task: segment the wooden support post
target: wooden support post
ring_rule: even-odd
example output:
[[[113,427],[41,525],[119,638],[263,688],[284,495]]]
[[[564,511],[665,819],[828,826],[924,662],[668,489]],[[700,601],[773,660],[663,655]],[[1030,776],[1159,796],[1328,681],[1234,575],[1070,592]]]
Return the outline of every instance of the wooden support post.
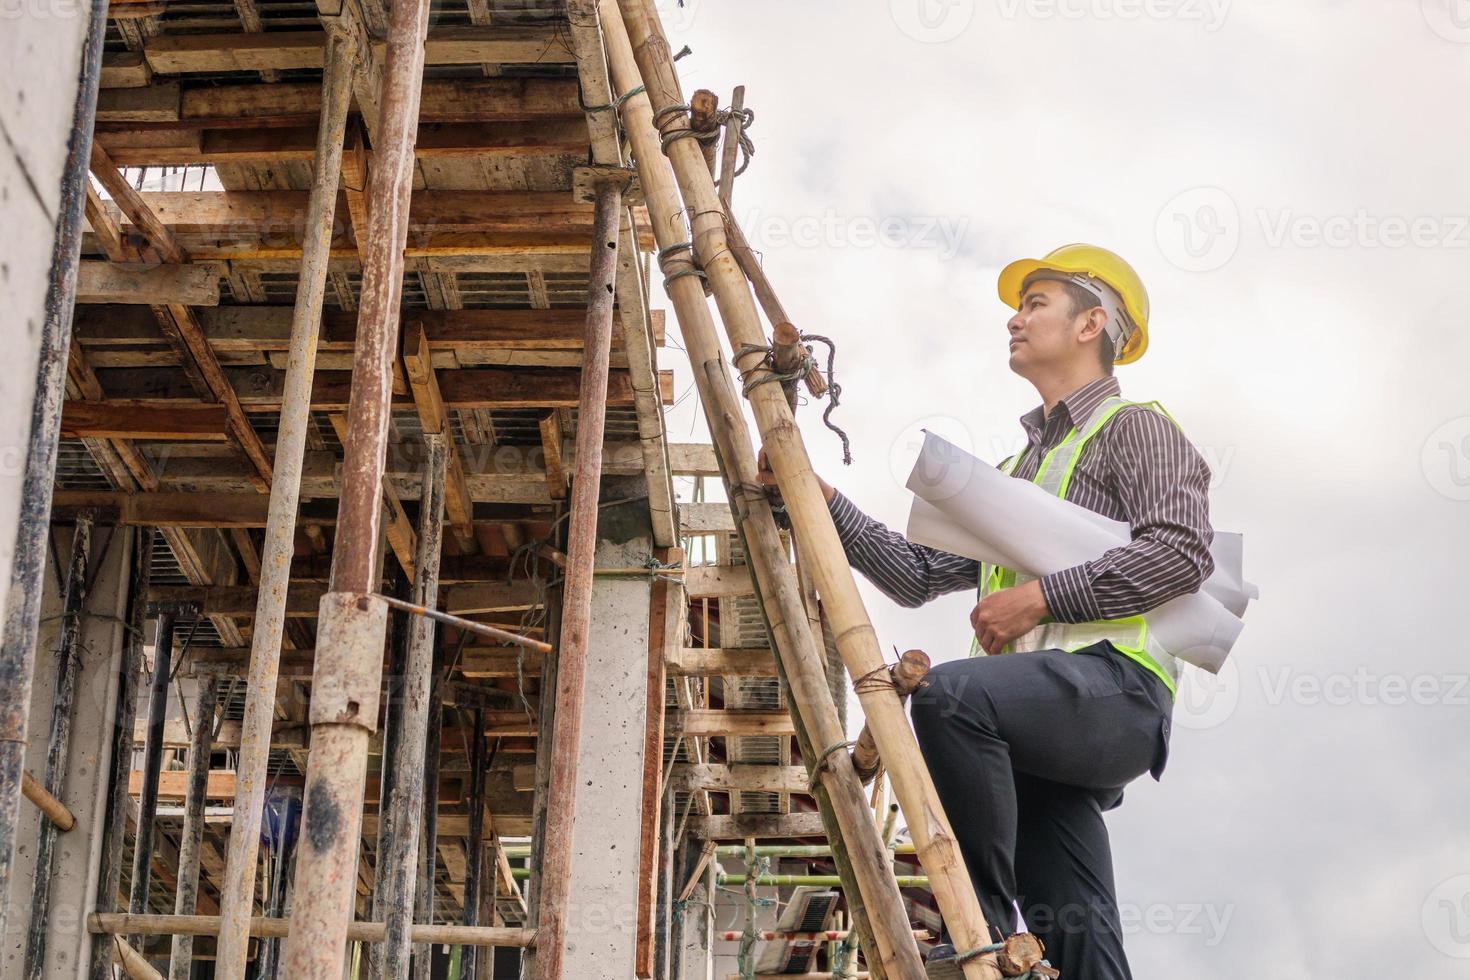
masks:
[[[346,120],[351,91],[353,46],[347,33],[332,31],[328,39],[313,183],[308,203],[302,265],[292,318],[290,348],[279,425],[252,640],[239,759],[237,791],[221,898],[222,927],[217,950],[216,974],[224,980],[240,980],[244,975],[248,951],[248,923],[254,907],[254,885],[274,712],[291,561],[293,554],[318,333],[329,261]]]
[[[778,660],[786,679],[795,730],[805,758],[811,763],[846,738],[827,685],[825,667],[803,603],[801,592],[765,495],[757,490],[756,457],[735,385],[727,368],[700,280],[693,274],[682,202],[652,126],[652,108],[648,96],[640,93],[623,104],[622,119],[633,145],[658,244],[671,259],[664,270],[724,476]],[[923,972],[903,901],[893,880],[864,795],[845,753],[829,754],[814,781],[822,822],[834,844],[834,861],[850,885],[845,889],[869,964],[883,975],[908,980]],[[601,0],[602,17],[615,88],[626,92],[642,84],[616,0]]]
[[[397,0],[391,10],[381,90],[381,119],[368,196],[372,217],[362,249],[363,276],[350,399],[331,587],[322,604],[342,630],[318,642],[311,709],[312,734],[296,872],[292,927],[284,955],[285,972],[294,980],[335,980],[340,973],[352,915],[369,740],[377,722],[387,607],[367,597],[378,591],[382,480],[384,471],[409,206],[414,168],[413,152],[423,74],[424,43],[430,6],[428,0]]]
[[[661,108],[658,123],[691,222],[696,260],[712,288],[730,341],[737,352],[737,368],[758,379],[767,344],[748,282],[729,248],[724,213],[698,144],[690,132],[681,92],[671,53],[652,0],[617,0],[641,79],[650,98]],[[747,391],[765,448],[780,483],[802,556],[809,564],[847,670],[855,678],[874,676],[884,668],[884,658],[791,411],[778,384],[757,384]],[[959,949],[974,949],[992,942],[973,885],[896,691],[889,685],[864,685],[857,694],[889,769],[893,785],[947,925]],[[993,980],[999,976],[993,953],[965,963],[966,980]],[[638,153],[641,168],[658,162]],[[902,936],[903,944],[912,947],[911,936]]]
[[[618,183],[606,182],[597,193],[588,299],[587,328],[577,429],[577,454],[572,488],[570,530],[557,669],[555,728],[550,749],[552,756],[537,918],[539,937],[530,974],[540,980],[561,980],[567,937],[572,855],[572,828],[577,792],[577,762],[581,749],[582,694],[585,678],[605,424],[607,380],[610,356],[622,191]]]
[[[481,882],[484,864],[484,822],[486,795],[487,739],[484,732],[484,710],[476,708],[471,714],[473,731],[470,759],[471,778],[468,800],[470,806],[463,907],[464,924],[471,927],[480,924]],[[467,946],[461,953],[461,976],[472,980],[476,975],[477,948]]]
[[[217,936],[221,918],[210,915],[179,916],[154,914],[142,915],[113,913],[89,915],[87,921],[88,931],[101,935],[174,935],[186,932],[198,936]],[[471,927],[442,924],[419,924],[413,926],[411,939],[418,943],[469,944],[486,947],[527,947],[535,942],[534,930],[485,926]],[[250,920],[250,935],[254,937],[282,938],[294,935],[294,919],[256,916]],[[384,925],[377,923],[356,921],[348,924],[345,939],[358,942],[376,943],[383,941]]]
[[[382,810],[387,827],[377,869],[377,888],[382,894],[386,938],[382,948],[381,975],[385,978],[407,977],[410,963],[409,931],[414,919],[423,818],[426,809],[437,806],[437,779],[427,793],[426,749],[431,738],[436,626],[432,619],[414,615],[407,624],[409,632],[394,759],[392,795],[386,798]],[[447,463],[445,438],[440,435],[426,435],[426,462],[416,561],[420,569],[412,590],[414,604],[432,607],[437,605],[438,577],[443,536]]]
[[[124,640],[116,708],[117,723],[112,744],[108,796],[104,818],[97,892],[97,912],[112,913],[116,907],[120,884],[129,796],[129,774],[132,762],[139,677],[143,661],[144,629],[152,563],[151,558],[155,535],[153,528],[143,527],[133,532],[129,604],[129,629]],[[111,954],[107,944],[95,943],[92,950],[88,980],[112,980]]]
[[[204,813],[212,747],[212,739],[217,705],[219,680],[215,675],[200,679],[187,762],[189,778],[185,801],[183,826],[180,835],[178,868],[174,910],[176,915],[190,915],[195,914],[199,887],[200,859],[204,828]],[[190,980],[193,964],[193,937],[186,935],[174,936],[170,955],[169,980]]]
[[[413,912],[418,921],[433,921],[438,864],[438,819],[439,789],[442,764],[444,705],[443,676],[443,647],[441,643],[435,647],[432,662],[432,684],[430,690],[427,733],[422,764],[426,789],[422,803],[422,824],[419,843]],[[412,960],[412,976],[417,980],[431,980],[432,949],[419,945]]]
[[[174,634],[180,607],[172,602],[158,606],[155,637],[153,665],[148,706],[148,725],[143,754],[142,784],[139,795],[129,907],[131,914],[147,913],[157,809],[170,676],[172,666]]]
[[[64,589],[63,609],[51,725],[48,738],[44,787],[48,795],[60,793],[65,777],[73,718],[77,675],[81,668],[79,642],[89,579],[89,565],[93,516],[84,513],[75,524]],[[44,971],[46,938],[53,871],[53,860],[58,828],[51,821],[42,821],[38,828],[36,851],[36,869],[31,898],[31,915],[23,970],[27,980],[39,980]]]

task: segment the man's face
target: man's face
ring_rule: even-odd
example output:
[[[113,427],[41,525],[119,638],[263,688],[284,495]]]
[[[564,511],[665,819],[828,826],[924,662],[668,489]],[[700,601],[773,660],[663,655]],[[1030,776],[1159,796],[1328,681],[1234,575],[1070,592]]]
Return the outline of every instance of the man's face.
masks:
[[[1066,365],[1076,358],[1093,355],[1078,336],[1088,323],[1087,310],[1079,310],[1076,316],[1072,316],[1072,301],[1060,282],[1049,280],[1039,280],[1025,287],[1020,307],[1008,322],[1010,368],[1020,376],[1030,378],[1038,371]]]

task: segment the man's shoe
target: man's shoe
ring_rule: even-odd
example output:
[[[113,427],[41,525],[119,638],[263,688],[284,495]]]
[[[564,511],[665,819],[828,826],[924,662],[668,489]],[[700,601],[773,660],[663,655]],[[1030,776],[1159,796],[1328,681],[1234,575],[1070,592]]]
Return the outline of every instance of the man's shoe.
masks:
[[[963,980],[963,973],[956,959],[957,949],[951,944],[945,943],[934,946],[926,956],[926,980]]]

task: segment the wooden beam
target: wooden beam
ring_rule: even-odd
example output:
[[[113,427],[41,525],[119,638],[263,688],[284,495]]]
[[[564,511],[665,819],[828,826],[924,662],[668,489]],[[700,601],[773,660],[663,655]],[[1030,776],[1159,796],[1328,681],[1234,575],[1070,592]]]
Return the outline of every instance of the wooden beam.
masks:
[[[717,478],[721,475],[713,445],[707,444],[671,443],[669,447],[672,469],[675,475],[710,477]]]
[[[754,594],[754,590],[749,567],[744,565],[711,565],[689,567],[685,573],[685,583],[690,598],[732,598]]]
[[[794,735],[794,727],[788,711],[776,711],[692,709],[683,711],[670,711],[667,718],[666,731],[670,734],[702,737],[768,735]]]
[[[63,406],[62,435],[69,438],[114,438],[160,440],[186,440],[225,441],[229,415],[223,405],[200,402],[157,402],[112,400],[108,401],[66,401]]]
[[[715,840],[755,838],[760,839],[780,839],[827,836],[819,812],[801,812],[787,814],[743,814],[712,816],[690,816],[688,824],[689,833],[698,839]]]
[[[477,648],[465,649],[458,662],[458,670],[465,677],[471,679],[514,678],[519,674],[524,677],[539,677],[542,672],[542,657],[521,647]]]
[[[141,88],[146,86],[152,81],[152,75],[140,52],[132,51],[103,52],[100,80],[101,89],[122,88]]]
[[[696,677],[731,676],[775,677],[776,673],[774,653],[766,648],[709,648],[686,647],[666,653],[666,664],[671,675]]]
[[[151,70],[161,74],[214,73],[224,71],[245,71],[321,69],[324,61],[325,35],[323,31],[274,31],[266,34],[160,34],[146,40],[143,53]],[[555,64],[572,62],[572,56],[558,39],[555,27],[520,26],[464,27],[439,27],[429,33],[425,48],[425,64],[433,65],[480,64]]]
[[[446,442],[445,511],[459,539],[463,550],[476,551],[472,530],[473,502],[467,486],[460,452],[451,427],[446,406],[439,387],[425,330],[421,322],[410,320],[404,326],[403,360],[423,431],[427,434],[443,434]]]
[[[515,580],[509,583],[501,581],[457,585],[441,590],[440,608],[447,612],[463,616],[516,611],[532,608],[540,599],[534,584],[527,580]],[[254,618],[257,591],[254,586],[156,586],[149,590],[150,601],[172,601],[191,602],[199,606],[203,614],[244,618]],[[315,617],[326,585],[322,583],[293,582],[288,597],[286,615],[290,617]]]
[[[542,416],[539,425],[548,492],[552,499],[559,500],[567,496],[569,479],[563,457],[563,414],[561,409],[553,409]]]
[[[211,263],[170,266],[131,266],[102,261],[81,260],[78,264],[76,303],[107,303],[161,305],[178,303],[193,306],[216,306],[219,302],[219,273],[217,267]]]
[[[686,502],[680,504],[678,510],[681,529],[685,534],[734,533],[736,529],[734,519],[728,503],[724,501],[715,502]]]
[[[90,168],[92,173],[141,235],[151,243],[166,263],[179,264],[187,262],[187,257],[177,242],[172,231],[161,221],[147,201],[126,179],[102,147],[94,141],[91,150]]]
[[[475,368],[444,372],[438,381],[443,399],[449,408],[522,409],[574,407],[577,400],[579,371],[554,368],[535,373],[502,368]],[[99,369],[99,376],[111,397],[129,399],[177,399],[181,404],[196,400],[189,385],[161,377],[155,369]],[[278,409],[282,402],[284,371],[255,368],[224,368],[224,374],[243,405],[257,411]],[[313,410],[340,413],[346,410],[350,388],[350,373],[338,371],[318,371],[315,375],[311,405]],[[635,394],[627,371],[615,371],[610,374],[608,405],[618,407],[632,406]],[[660,394],[666,405],[673,401],[673,373],[667,370],[659,374]],[[411,409],[412,401],[405,396],[395,399],[396,404]]]
[[[669,778],[676,791],[758,792],[771,793],[810,793],[810,785],[808,773],[804,766],[754,765],[677,764]]]
[[[239,528],[264,527],[266,520],[268,497],[257,493],[221,493],[175,492],[132,493],[126,492],[60,490],[54,492],[53,512],[59,517],[89,509],[96,510],[100,521],[121,526],[149,526]]]

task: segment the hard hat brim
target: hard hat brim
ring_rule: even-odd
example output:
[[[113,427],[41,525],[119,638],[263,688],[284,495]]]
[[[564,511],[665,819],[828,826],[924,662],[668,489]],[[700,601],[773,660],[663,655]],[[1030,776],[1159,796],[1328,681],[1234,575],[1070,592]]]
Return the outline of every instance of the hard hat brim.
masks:
[[[999,299],[1010,307],[1019,310],[1022,299],[1022,289],[1028,277],[1041,270],[1053,270],[1067,273],[1092,274],[1088,268],[1069,263],[1034,259],[1021,259],[1010,263],[1002,269],[997,284]],[[1122,351],[1118,352],[1114,364],[1128,364],[1141,358],[1148,346],[1148,334],[1146,320],[1129,304],[1128,312],[1137,326]]]

